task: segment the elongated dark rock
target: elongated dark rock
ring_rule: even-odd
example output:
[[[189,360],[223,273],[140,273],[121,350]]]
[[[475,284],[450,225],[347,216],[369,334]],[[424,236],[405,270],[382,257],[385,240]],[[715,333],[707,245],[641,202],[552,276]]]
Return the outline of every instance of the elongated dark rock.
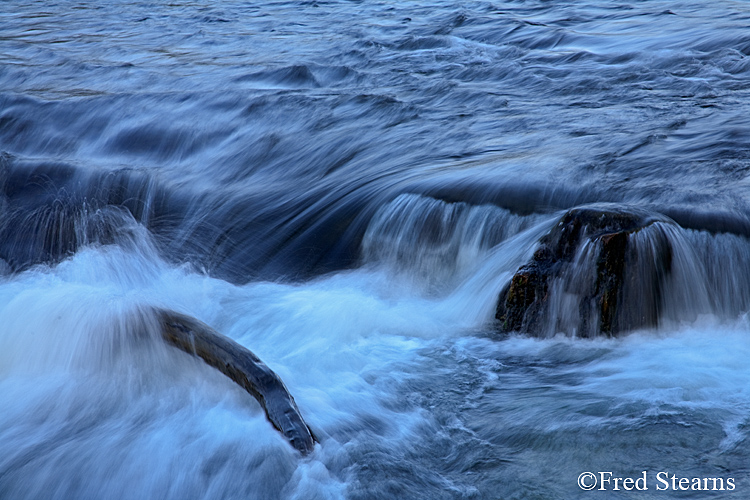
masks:
[[[162,329],[163,338],[170,344],[190,354],[196,355],[234,381],[259,401],[272,425],[288,439],[292,446],[305,456],[313,450],[316,439],[302,417],[294,400],[279,377],[252,352],[196,319],[173,311],[157,310]]]

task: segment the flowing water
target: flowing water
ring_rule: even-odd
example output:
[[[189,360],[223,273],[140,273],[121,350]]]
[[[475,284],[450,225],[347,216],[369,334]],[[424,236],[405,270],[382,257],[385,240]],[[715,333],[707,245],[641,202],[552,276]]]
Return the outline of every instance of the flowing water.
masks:
[[[16,1],[0,3],[0,499],[328,499],[394,499],[747,498],[750,493],[750,283],[750,7],[742,1],[408,1],[398,2],[322,0],[251,2]],[[665,240],[673,251],[672,272],[657,293],[633,300],[661,304],[658,326],[615,338],[579,339],[566,313],[575,306],[576,294],[556,294],[551,318],[538,338],[497,332],[494,316],[499,293],[566,209],[590,203],[635,207],[661,215],[663,221],[636,235],[634,249],[645,263]],[[167,307],[199,318],[254,352],[281,376],[321,443],[303,459],[267,421],[258,403],[218,371],[162,343],[150,310]],[[583,492],[577,482],[582,472],[637,478],[647,470],[648,491]],[[660,490],[659,472],[686,478],[722,478],[723,491]],[[592,271],[584,247],[571,282]]]

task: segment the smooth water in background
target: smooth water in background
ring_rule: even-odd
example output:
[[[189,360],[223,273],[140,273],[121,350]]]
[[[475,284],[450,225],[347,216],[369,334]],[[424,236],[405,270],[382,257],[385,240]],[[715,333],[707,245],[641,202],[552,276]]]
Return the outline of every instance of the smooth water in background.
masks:
[[[8,1],[0,9],[0,499],[276,499],[747,498],[750,490],[750,278],[750,4],[741,1],[463,2],[276,1],[272,2]],[[684,226],[669,233],[677,258],[661,326],[616,339],[575,339],[565,331],[540,339],[495,334],[493,320],[498,293],[564,209],[593,201],[632,205],[666,214]],[[162,343],[148,318],[151,306],[167,307],[195,316],[249,348],[281,376],[320,442],[312,456],[301,458],[265,418],[257,402],[213,368]],[[638,478],[649,471],[648,492],[581,492],[576,479],[584,470]],[[655,491],[660,470],[682,477],[735,478],[735,491]]]

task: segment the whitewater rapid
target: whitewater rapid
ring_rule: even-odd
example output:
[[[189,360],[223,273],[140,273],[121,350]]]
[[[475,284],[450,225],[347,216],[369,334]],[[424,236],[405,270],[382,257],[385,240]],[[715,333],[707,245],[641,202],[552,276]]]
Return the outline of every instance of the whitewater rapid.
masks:
[[[333,0],[131,2],[127,0],[52,3],[9,0],[0,4],[0,500],[133,498],[208,499],[568,499],[581,497],[580,474],[609,471],[621,478],[648,474],[651,498],[700,493],[655,490],[657,472],[691,478],[734,478],[736,490],[711,492],[712,498],[746,498],[750,485],[748,427],[750,272],[750,39],[746,4],[730,0],[669,2],[469,1],[356,2]],[[618,338],[582,338],[575,325],[576,283],[592,279],[594,242],[579,251],[571,273],[556,282],[545,327],[526,335],[500,332],[495,316],[500,293],[568,209],[593,206],[642,211],[659,222],[631,237],[639,273],[659,275],[659,286],[634,297],[658,318]],[[257,401],[215,369],[163,342],[152,308],[169,309],[195,317],[259,355],[283,380],[320,442],[311,455],[302,458],[267,420]],[[606,498],[634,498],[632,492],[609,490]],[[653,265],[668,250],[670,271]]]
[[[55,267],[40,266],[3,279],[0,289],[1,398],[4,403],[0,439],[6,452],[0,462],[0,490],[6,498],[180,497],[185,498],[360,498],[393,495],[468,497],[496,488],[512,496],[552,476],[561,478],[551,494],[575,492],[567,477],[601,463],[611,468],[625,463],[626,473],[652,462],[660,466],[710,472],[712,466],[675,447],[668,457],[653,450],[686,439],[713,450],[713,462],[743,461],[746,413],[750,409],[747,318],[724,321],[710,315],[656,331],[636,332],[621,339],[578,340],[561,337],[541,340],[519,337],[496,338],[487,332],[499,289],[551,223],[549,217],[523,230],[516,224],[506,240],[483,249],[477,238],[464,243],[444,271],[454,285],[435,288],[420,266],[407,273],[403,261],[376,258],[364,267],[297,284],[261,282],[238,286],[208,276],[189,266],[175,266],[161,260],[153,245],[86,247]],[[282,377],[320,442],[311,456],[303,460],[269,424],[258,404],[221,374],[162,342],[146,311],[150,305],[191,313],[252,350]],[[466,251],[475,265],[459,266]],[[560,458],[549,464],[544,457],[553,452]]]

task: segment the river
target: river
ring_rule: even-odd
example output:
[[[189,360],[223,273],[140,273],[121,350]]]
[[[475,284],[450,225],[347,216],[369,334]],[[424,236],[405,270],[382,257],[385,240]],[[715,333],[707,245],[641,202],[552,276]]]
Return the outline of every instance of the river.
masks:
[[[7,1],[0,10],[0,499],[426,499],[747,498],[750,487],[750,334],[750,8],[741,1],[343,1]],[[494,317],[499,293],[567,209],[596,203],[651,211],[676,222],[668,239],[676,255],[672,281],[660,293],[665,312],[656,325],[613,337],[580,338],[555,322],[540,336],[499,333]],[[155,306],[194,316],[256,353],[282,378],[320,443],[302,458],[268,422],[258,402],[216,370],[164,344],[144,319]],[[637,479],[646,473],[648,491],[616,489],[599,472]],[[721,478],[724,489],[679,491],[679,478]],[[582,491],[578,478],[590,471],[608,491]]]

